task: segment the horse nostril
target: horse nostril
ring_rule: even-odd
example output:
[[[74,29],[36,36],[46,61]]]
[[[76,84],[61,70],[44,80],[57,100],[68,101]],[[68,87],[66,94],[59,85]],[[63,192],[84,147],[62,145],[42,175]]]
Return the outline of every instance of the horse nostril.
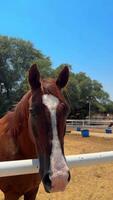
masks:
[[[68,183],[70,181],[71,177],[70,171],[68,171],[68,176],[69,174],[68,179]]]
[[[51,187],[50,173],[51,172],[49,172],[45,174],[42,180],[42,181],[44,185],[44,189],[45,187],[46,192],[50,193]]]

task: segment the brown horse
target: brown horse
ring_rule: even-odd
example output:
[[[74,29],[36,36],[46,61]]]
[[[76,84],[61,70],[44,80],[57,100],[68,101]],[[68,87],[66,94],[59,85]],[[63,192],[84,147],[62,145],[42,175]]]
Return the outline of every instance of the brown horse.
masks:
[[[108,126],[109,128],[113,126],[113,122],[111,122]]]
[[[40,75],[36,65],[35,64],[30,67],[29,73],[29,77],[28,77],[31,90],[27,92],[16,106],[14,110],[7,113],[4,117],[0,119],[0,161],[39,158],[40,163],[40,167],[39,174],[17,175],[19,176],[4,177],[0,178],[0,189],[4,192],[5,200],[18,200],[20,196],[24,195],[24,200],[35,200],[39,185],[42,179],[45,190],[49,192],[63,191],[68,183],[70,179],[70,174],[68,166],[67,166],[64,154],[64,139],[66,123],[66,119],[68,111],[68,106],[62,95],[61,89],[67,84],[68,79],[69,75],[69,71],[66,65],[60,73],[56,80],[40,80]]]

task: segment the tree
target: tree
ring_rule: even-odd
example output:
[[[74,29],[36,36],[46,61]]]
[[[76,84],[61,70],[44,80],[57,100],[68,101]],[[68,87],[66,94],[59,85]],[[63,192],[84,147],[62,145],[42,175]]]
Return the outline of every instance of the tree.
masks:
[[[94,80],[93,80],[84,73],[82,72],[75,74],[71,72],[70,74],[70,78],[69,82],[67,86],[66,93],[68,98],[67,98],[70,104],[71,108],[71,112],[70,117],[79,118],[86,118],[84,117],[88,116],[89,108],[89,103],[91,106],[91,114],[96,113],[96,112],[103,113],[108,112],[108,106],[110,101],[108,93],[103,90],[103,86],[98,81]],[[112,105],[111,111],[113,107],[113,104],[110,104],[111,107]]]
[[[1,91],[0,103],[2,100],[2,106],[0,106],[0,111],[1,115],[7,110],[12,107],[12,105],[16,103],[23,94],[24,93],[24,89],[27,87],[27,83],[25,79],[26,75],[25,75],[29,68],[32,62],[33,63],[38,63],[42,75],[45,76],[49,75],[52,69],[51,68],[51,62],[49,57],[45,57],[40,51],[34,48],[32,43],[28,41],[26,41],[19,39],[14,38],[10,38],[6,36],[0,36],[0,86],[4,85],[4,92]]]

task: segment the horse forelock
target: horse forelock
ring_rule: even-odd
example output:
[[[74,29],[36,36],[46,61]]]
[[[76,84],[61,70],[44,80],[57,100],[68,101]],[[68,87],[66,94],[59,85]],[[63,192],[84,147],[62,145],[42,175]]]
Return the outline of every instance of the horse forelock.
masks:
[[[58,98],[59,100],[64,101],[65,101],[64,97],[63,97],[59,88],[57,87],[56,82],[54,79],[50,79],[46,80],[44,79],[42,82],[42,88],[43,94],[50,94]]]

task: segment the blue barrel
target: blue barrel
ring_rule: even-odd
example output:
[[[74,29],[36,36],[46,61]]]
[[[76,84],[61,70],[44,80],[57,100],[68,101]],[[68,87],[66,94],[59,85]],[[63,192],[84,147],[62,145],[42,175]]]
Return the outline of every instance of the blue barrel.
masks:
[[[89,137],[89,130],[85,129],[81,131],[82,138],[83,137]]]
[[[108,134],[111,134],[112,132],[112,128],[106,128],[105,132]]]
[[[77,126],[76,131],[81,131],[81,129],[82,128],[78,127]]]

